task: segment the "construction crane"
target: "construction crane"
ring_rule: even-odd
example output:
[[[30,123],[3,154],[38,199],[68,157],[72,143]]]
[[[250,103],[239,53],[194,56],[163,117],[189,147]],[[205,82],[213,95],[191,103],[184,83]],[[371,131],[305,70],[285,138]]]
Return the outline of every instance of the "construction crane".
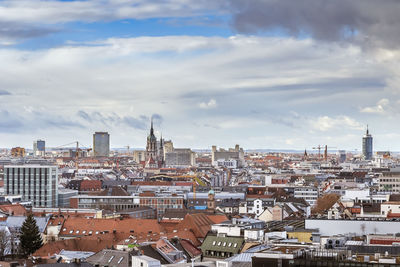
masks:
[[[76,145],[75,158],[75,163],[76,171],[78,171],[78,164],[79,154],[79,150],[85,150],[90,151],[91,149],[92,148],[80,149],[79,146],[79,141],[75,141],[73,142],[59,146],[55,147],[55,149],[57,149],[68,146],[72,145]]]
[[[311,149],[318,149],[318,158],[320,161],[321,155],[321,149],[324,148],[320,145],[316,146],[318,147],[314,147]]]

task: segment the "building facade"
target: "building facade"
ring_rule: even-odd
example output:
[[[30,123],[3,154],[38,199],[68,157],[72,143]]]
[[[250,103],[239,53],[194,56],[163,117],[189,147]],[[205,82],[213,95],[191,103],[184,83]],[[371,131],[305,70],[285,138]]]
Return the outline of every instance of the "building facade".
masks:
[[[43,140],[37,140],[33,142],[33,156],[45,156],[45,141]]]
[[[34,207],[58,207],[58,170],[57,166],[49,165],[9,165],[4,167],[4,188],[5,194],[12,195],[22,195],[22,201],[31,201]]]
[[[108,132],[95,132],[95,134],[93,134],[93,155],[96,157],[108,157],[110,152],[110,134],[109,136]]]
[[[366,132],[367,133],[363,136],[362,143],[362,151],[364,159],[369,160],[371,160],[373,155],[373,138],[369,131],[368,126]]]

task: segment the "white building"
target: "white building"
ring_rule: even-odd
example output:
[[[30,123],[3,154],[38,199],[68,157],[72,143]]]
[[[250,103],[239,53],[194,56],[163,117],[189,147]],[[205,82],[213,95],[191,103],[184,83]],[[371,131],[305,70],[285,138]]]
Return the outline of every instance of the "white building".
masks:
[[[4,166],[4,182],[5,194],[10,195],[22,195],[22,201],[31,201],[35,207],[58,207],[58,167],[53,165],[32,165],[29,164],[25,165],[12,165]]]
[[[298,187],[294,189],[294,197],[297,198],[302,198],[306,201],[312,206],[314,206],[316,203],[319,196],[319,192],[318,188],[312,187]]]
[[[143,255],[141,256],[132,256],[132,267],[160,267],[161,265],[160,261],[150,257]]]

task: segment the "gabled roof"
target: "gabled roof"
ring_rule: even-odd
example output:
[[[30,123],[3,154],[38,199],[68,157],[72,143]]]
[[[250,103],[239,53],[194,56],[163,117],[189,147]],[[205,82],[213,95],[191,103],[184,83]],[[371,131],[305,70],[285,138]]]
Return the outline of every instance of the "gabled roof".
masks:
[[[129,266],[130,259],[130,255],[129,252],[125,251],[113,250],[105,249],[91,256],[86,259],[87,262],[94,265],[107,266]]]
[[[25,207],[20,204],[3,204],[5,205],[0,205],[0,210],[5,213],[9,215],[20,216],[24,216],[28,213],[27,212],[25,208]]]
[[[244,243],[244,238],[242,237],[226,237],[211,235],[207,235],[201,246],[201,249],[204,253],[206,250],[224,252],[229,252],[235,254],[239,253]]]
[[[198,213],[200,214],[187,214],[182,222],[177,225],[178,229],[191,229],[197,238],[204,238],[207,234],[210,229],[211,231],[211,225],[215,223],[206,215],[202,213]]]
[[[119,240],[126,238],[126,235],[103,234],[99,236],[88,236],[51,242],[45,244],[38,250],[32,255],[36,256],[45,257],[51,256],[55,254],[59,254],[62,250],[77,251],[86,251],[97,252],[105,248],[111,248],[112,246],[117,244]]]

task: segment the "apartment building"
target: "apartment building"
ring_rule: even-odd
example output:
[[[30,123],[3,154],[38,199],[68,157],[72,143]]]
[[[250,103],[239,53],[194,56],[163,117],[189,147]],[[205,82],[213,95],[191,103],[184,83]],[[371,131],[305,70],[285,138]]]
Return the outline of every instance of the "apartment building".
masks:
[[[379,187],[379,191],[384,192],[400,192],[400,173],[398,172],[385,172],[379,177],[379,181],[378,183]]]

